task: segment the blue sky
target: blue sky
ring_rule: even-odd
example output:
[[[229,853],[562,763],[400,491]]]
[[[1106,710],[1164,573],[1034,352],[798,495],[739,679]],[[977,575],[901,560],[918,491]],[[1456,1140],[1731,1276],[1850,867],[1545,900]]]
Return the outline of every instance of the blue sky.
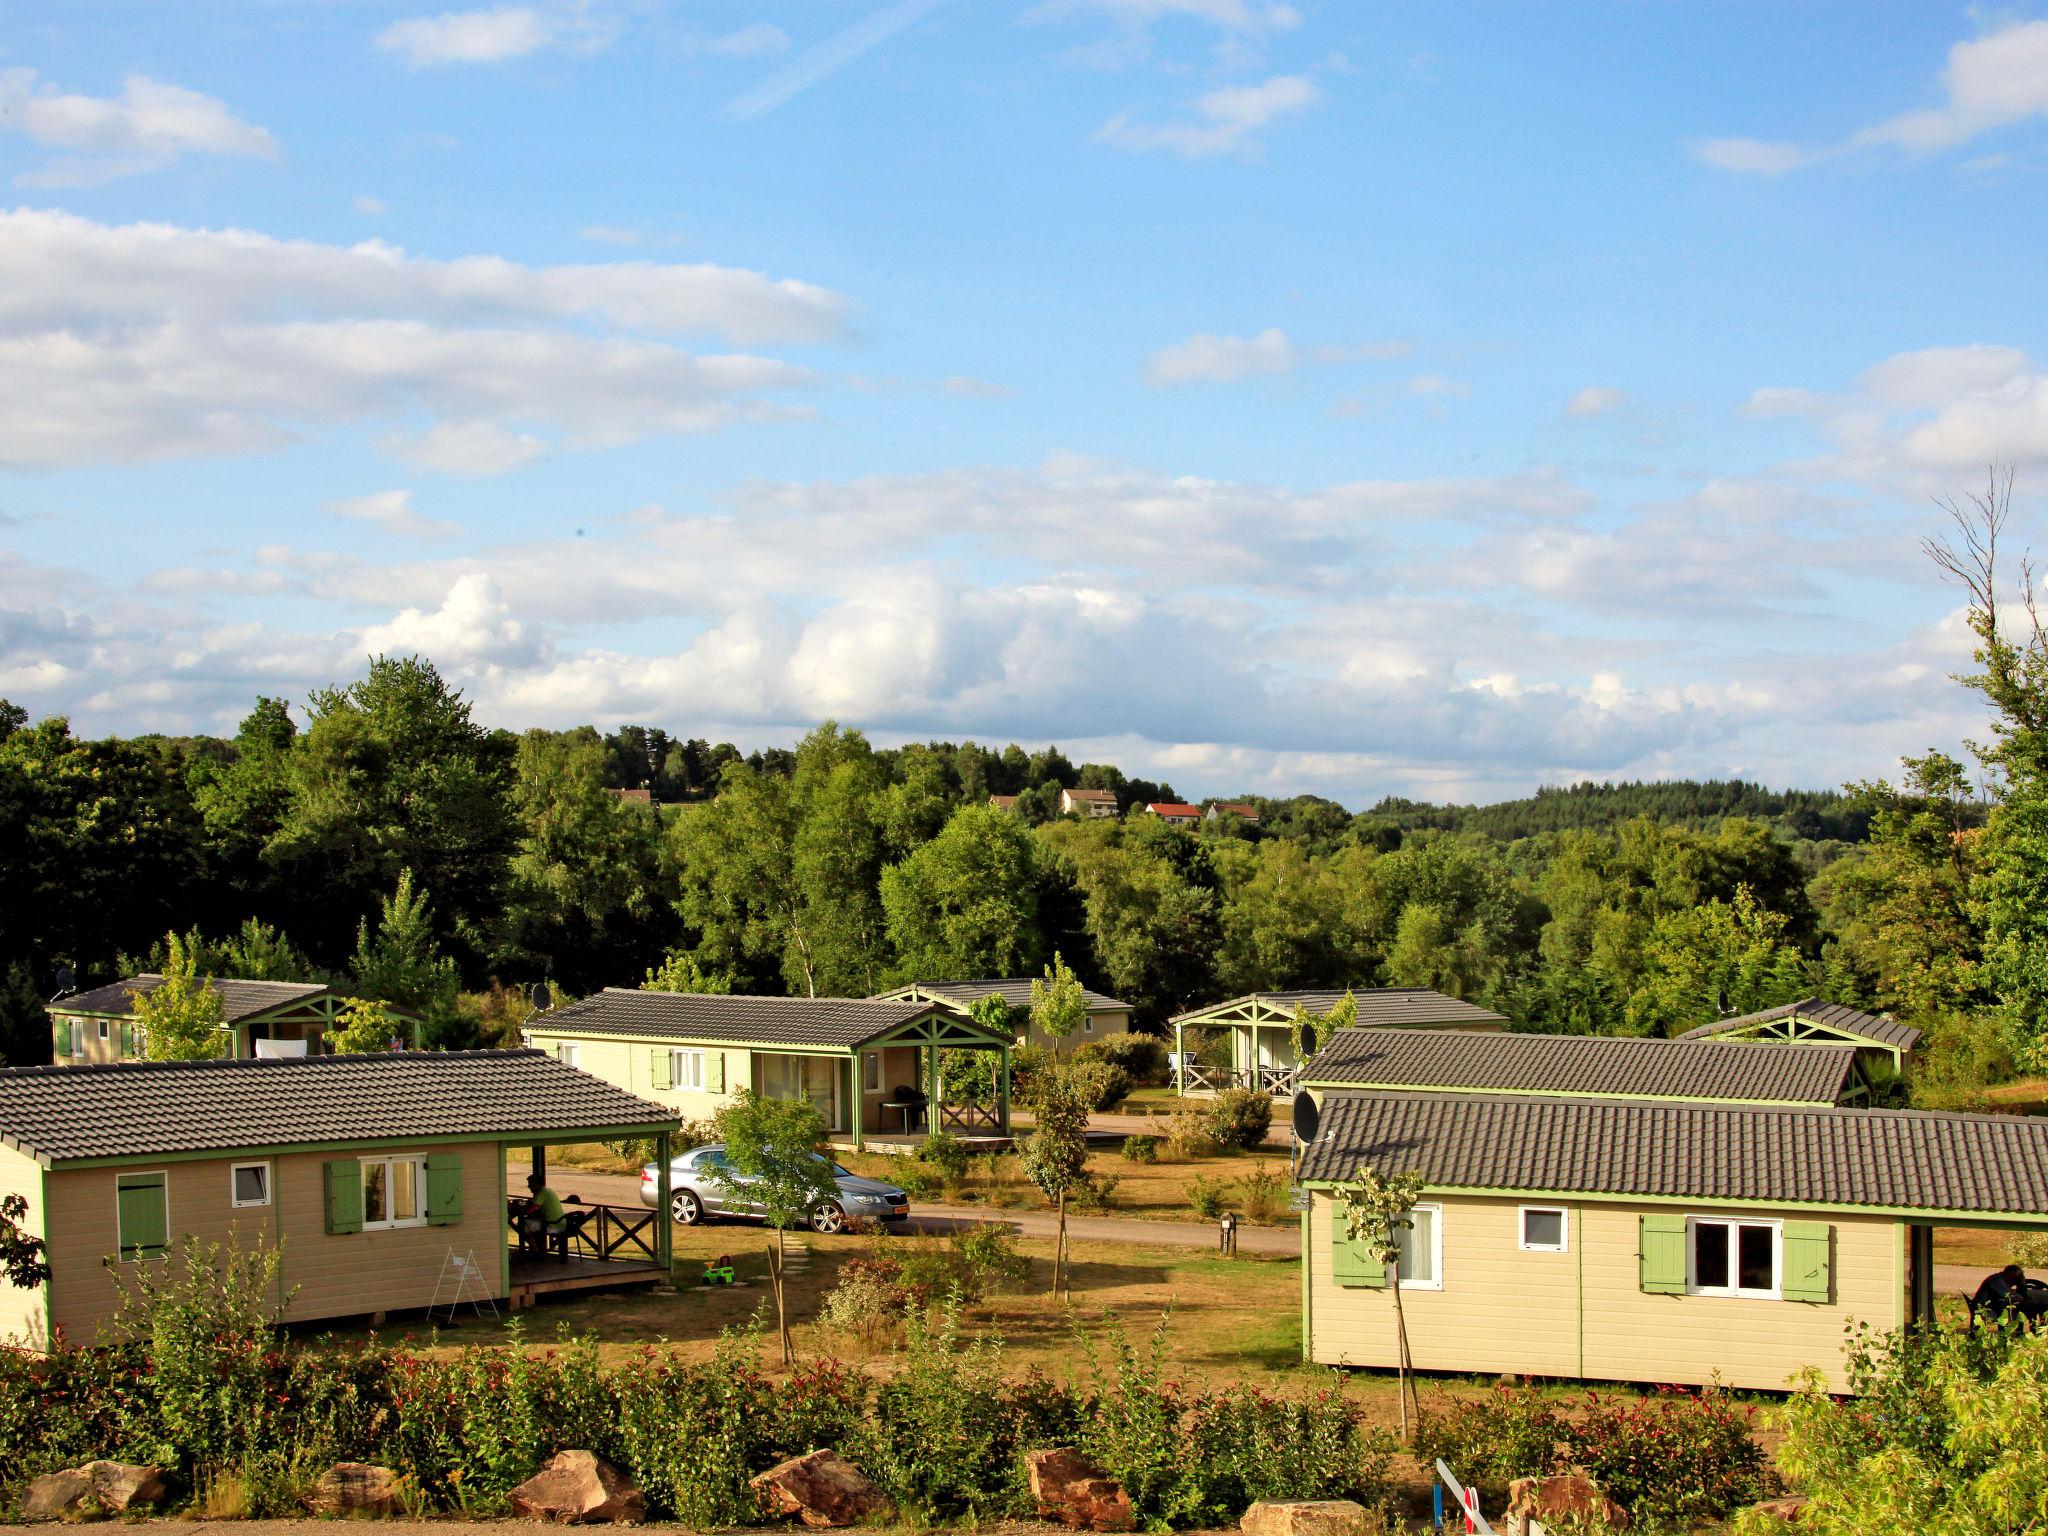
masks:
[[[878,737],[1056,741],[1198,792],[1495,797],[1571,776],[1742,774],[1781,784],[1837,784],[1982,727],[1948,674],[1968,660],[1955,603],[1914,547],[1994,457],[2018,468],[2017,533],[2035,527],[2048,473],[2042,174],[2048,166],[2048,19],[1935,5],[1520,6],[1245,0],[539,0],[444,10],[366,0],[68,1],[0,24],[0,692],[87,730],[229,729],[259,692],[300,699],[382,649],[430,654],[502,725],[645,722],[760,745],[834,715]]]

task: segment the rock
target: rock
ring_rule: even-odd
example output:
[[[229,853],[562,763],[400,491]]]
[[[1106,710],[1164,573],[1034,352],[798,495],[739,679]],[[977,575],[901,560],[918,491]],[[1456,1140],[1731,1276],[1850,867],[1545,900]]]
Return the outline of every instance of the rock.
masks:
[[[31,1482],[22,1502],[20,1514],[25,1522],[73,1517],[85,1512],[93,1491],[91,1477],[82,1469],[69,1469],[37,1476]]]
[[[21,1515],[24,1520],[84,1518],[96,1515],[126,1513],[132,1508],[161,1504],[169,1494],[166,1474],[163,1468],[98,1460],[74,1468],[39,1476],[32,1481],[22,1501]]]
[[[1752,1507],[1756,1513],[1788,1524],[1796,1524],[1801,1522],[1809,1500],[1803,1496],[1787,1496],[1764,1501]]]
[[[540,1472],[509,1492],[509,1499],[514,1512],[532,1518],[544,1518],[559,1523],[641,1523],[645,1517],[645,1495],[630,1479],[586,1450],[559,1451]]]
[[[1574,1528],[1598,1521],[1604,1523],[1602,1529],[1623,1530],[1629,1527],[1629,1515],[1580,1473],[1561,1476],[1517,1479],[1510,1484],[1506,1521],[1508,1536],[1539,1536],[1547,1527]]]
[[[1030,1489],[1041,1515],[1077,1529],[1119,1531],[1131,1529],[1135,1522],[1129,1494],[1076,1451],[1063,1448],[1028,1452],[1025,1460]]]
[[[169,1491],[166,1471],[161,1467],[120,1463],[109,1460],[95,1460],[78,1469],[90,1478],[94,1499],[107,1513],[125,1513],[136,1507],[161,1505],[167,1498]]]
[[[1259,1500],[1249,1506],[1240,1520],[1241,1529],[1249,1536],[1356,1536],[1363,1528],[1367,1512],[1353,1500],[1335,1500]]]
[[[807,1527],[834,1527],[861,1524],[889,1508],[887,1499],[859,1470],[832,1450],[818,1450],[787,1460],[750,1480],[769,1508],[781,1514],[796,1514]]]
[[[321,1475],[304,1502],[316,1513],[341,1517],[389,1517],[403,1513],[403,1477],[391,1469],[363,1463],[343,1462],[334,1465]]]

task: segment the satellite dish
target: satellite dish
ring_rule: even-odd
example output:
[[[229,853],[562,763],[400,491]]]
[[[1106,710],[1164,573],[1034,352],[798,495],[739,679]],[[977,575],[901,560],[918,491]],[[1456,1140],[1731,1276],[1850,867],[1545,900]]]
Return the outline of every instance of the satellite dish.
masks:
[[[1318,1038],[1315,1026],[1311,1023],[1304,1023],[1300,1032],[1300,1056],[1304,1062],[1314,1056],[1318,1048]]]
[[[1292,1127],[1296,1140],[1304,1146],[1313,1142],[1320,1128],[1320,1108],[1313,1096],[1305,1091],[1296,1091],[1292,1104]]]
[[[57,971],[55,979],[56,991],[52,1001],[69,995],[76,990],[76,974],[73,968],[66,966]]]
[[[544,981],[530,984],[527,991],[529,1001],[536,1012],[546,1011],[552,1005],[552,995],[549,985]]]

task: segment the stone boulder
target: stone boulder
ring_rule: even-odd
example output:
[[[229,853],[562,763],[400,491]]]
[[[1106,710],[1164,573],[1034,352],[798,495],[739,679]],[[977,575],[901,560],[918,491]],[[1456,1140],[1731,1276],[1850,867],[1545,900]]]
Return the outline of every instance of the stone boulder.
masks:
[[[817,1450],[787,1460],[750,1480],[766,1507],[780,1514],[795,1514],[806,1527],[837,1527],[861,1524],[888,1510],[888,1500],[865,1475],[833,1450]]]
[[[1028,1452],[1025,1459],[1029,1486],[1040,1515],[1077,1529],[1089,1529],[1102,1532],[1130,1530],[1136,1522],[1128,1493],[1075,1450],[1062,1448]]]
[[[1259,1500],[1249,1506],[1240,1520],[1241,1530],[1248,1536],[1356,1536],[1364,1527],[1367,1511],[1353,1500]]]
[[[74,1468],[34,1478],[23,1500],[22,1517],[28,1520],[86,1517],[97,1514],[120,1514],[163,1503],[169,1493],[166,1471],[159,1467],[98,1460]]]
[[[303,1498],[309,1509],[320,1514],[338,1517],[391,1517],[402,1513],[404,1480],[400,1474],[388,1468],[363,1463],[343,1462],[333,1465],[318,1478],[312,1491]]]
[[[1629,1526],[1628,1514],[1581,1473],[1560,1476],[1517,1479],[1510,1484],[1506,1521],[1507,1536],[1542,1536],[1547,1529],[1576,1529],[1599,1521],[1606,1530],[1626,1530]]]
[[[645,1517],[645,1495],[629,1478],[587,1450],[559,1451],[541,1471],[509,1492],[509,1500],[515,1514],[562,1523],[641,1523]]]

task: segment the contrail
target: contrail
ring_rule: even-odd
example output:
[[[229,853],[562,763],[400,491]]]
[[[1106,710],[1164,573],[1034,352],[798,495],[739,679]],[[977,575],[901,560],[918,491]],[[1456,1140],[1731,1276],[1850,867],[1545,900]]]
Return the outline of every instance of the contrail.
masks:
[[[890,37],[939,7],[949,0],[895,0],[815,46],[749,92],[731,100],[721,113],[728,121],[747,121],[771,111],[844,67]]]

